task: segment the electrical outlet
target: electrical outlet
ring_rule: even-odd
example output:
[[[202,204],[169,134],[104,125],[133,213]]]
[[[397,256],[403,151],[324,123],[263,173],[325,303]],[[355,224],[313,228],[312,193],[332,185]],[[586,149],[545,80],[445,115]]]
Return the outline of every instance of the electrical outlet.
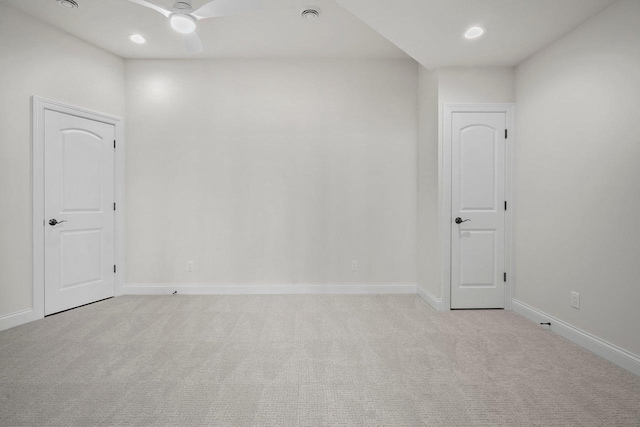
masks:
[[[187,261],[186,267],[186,271],[189,272],[193,272],[194,270],[194,261]]]
[[[580,294],[576,292],[571,292],[571,306],[576,309],[580,309]]]
[[[357,260],[353,260],[351,263],[351,270],[354,271],[358,271],[358,262]]]

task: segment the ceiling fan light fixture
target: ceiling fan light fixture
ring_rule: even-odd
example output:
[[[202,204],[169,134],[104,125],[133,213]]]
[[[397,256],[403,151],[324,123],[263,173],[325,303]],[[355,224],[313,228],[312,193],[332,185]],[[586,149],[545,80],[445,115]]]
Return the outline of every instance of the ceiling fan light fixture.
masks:
[[[57,3],[61,6],[67,9],[71,9],[78,8],[78,3],[74,0],[57,0]]]
[[[179,13],[171,15],[170,22],[172,28],[176,31],[183,34],[189,34],[194,32],[196,28],[196,22],[191,16]]]

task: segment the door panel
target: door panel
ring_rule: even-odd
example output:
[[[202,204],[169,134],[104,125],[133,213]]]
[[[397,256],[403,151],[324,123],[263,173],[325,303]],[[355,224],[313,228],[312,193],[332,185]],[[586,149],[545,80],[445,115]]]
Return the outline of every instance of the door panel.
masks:
[[[495,177],[496,149],[494,141],[495,130],[484,126],[470,126],[460,130],[460,188],[460,211],[496,211],[496,192]]]
[[[113,268],[115,256],[115,230],[113,205],[114,197],[114,155],[113,142],[116,128],[112,125],[67,114],[46,110],[45,115],[45,224],[45,315],[50,314],[113,296],[116,292]],[[59,222],[54,226],[48,222],[53,219]]]
[[[102,145],[104,141],[100,136],[77,129],[61,130],[63,143],[62,188],[63,201],[62,212],[92,211],[96,212],[101,210],[102,194],[101,184],[102,172]]]
[[[496,275],[496,235],[495,230],[488,230],[459,230],[459,246],[460,280],[459,287],[474,287],[493,286]]]
[[[100,256],[102,244],[101,230],[79,230],[77,231],[60,231],[60,251],[59,256],[61,264],[60,269],[60,289],[65,289],[70,287],[81,286],[102,280],[101,258]]]
[[[504,236],[505,216],[504,211],[505,189],[505,145],[506,113],[478,113],[456,112],[452,116],[452,211],[451,308],[504,308],[504,289],[505,243]],[[458,224],[454,220],[458,217],[466,221]]]

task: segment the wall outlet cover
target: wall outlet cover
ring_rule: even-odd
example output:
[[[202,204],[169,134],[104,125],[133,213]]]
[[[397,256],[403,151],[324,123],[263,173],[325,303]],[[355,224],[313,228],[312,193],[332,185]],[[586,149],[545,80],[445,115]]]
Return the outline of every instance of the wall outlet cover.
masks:
[[[576,292],[571,292],[571,306],[576,309],[580,309],[580,294]]]

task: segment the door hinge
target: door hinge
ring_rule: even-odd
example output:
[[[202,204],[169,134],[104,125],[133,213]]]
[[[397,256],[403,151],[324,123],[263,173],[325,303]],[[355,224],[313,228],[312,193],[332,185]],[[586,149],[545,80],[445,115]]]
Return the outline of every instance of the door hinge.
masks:
[[[508,131],[506,128],[504,134],[505,135],[505,139],[509,138],[508,137]]]
[[[114,149],[116,149],[116,140],[113,141],[114,144],[113,145]]]
[[[113,268],[113,272],[116,273],[116,265],[114,265]]]
[[[115,212],[116,208],[116,202],[114,202],[113,205],[113,209]]]
[[[503,279],[505,283],[507,280],[507,274],[505,271],[503,274]]]
[[[504,201],[504,209],[506,212],[507,208],[507,201]]]

